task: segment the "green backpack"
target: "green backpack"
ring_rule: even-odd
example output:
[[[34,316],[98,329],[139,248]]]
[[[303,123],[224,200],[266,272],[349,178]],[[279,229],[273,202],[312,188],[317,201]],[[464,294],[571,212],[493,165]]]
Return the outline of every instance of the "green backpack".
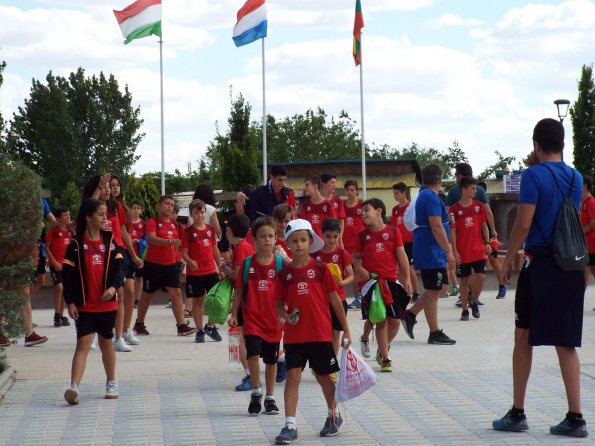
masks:
[[[224,324],[226,321],[231,307],[233,292],[233,283],[228,279],[224,279],[212,287],[205,298],[203,305],[205,312],[209,316],[209,320],[217,324]]]

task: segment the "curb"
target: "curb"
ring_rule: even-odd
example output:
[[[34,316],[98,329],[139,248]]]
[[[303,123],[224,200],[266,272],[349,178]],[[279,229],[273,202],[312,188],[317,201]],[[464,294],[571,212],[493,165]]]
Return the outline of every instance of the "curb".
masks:
[[[0,403],[3,401],[4,397],[16,381],[16,371],[13,367],[9,366],[0,375]]]

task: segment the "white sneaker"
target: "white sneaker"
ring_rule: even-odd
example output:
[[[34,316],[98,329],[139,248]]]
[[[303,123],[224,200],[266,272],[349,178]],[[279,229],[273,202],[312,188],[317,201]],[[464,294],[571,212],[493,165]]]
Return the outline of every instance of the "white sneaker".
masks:
[[[165,309],[166,308],[172,308],[172,303],[171,298],[166,305]]]
[[[79,404],[79,392],[78,387],[74,384],[72,384],[71,387],[66,390],[64,394],[64,398],[68,403],[70,405],[75,405]]]
[[[129,329],[125,332],[123,334],[124,341],[129,345],[139,345],[140,343],[139,339],[138,338],[133,332],[133,331]]]
[[[365,341],[362,340],[362,337],[360,337],[360,347],[362,356],[366,358],[370,358],[371,356],[371,354],[369,346],[369,342]]]
[[[115,341],[114,346],[115,351],[120,352],[131,352],[133,348],[129,346],[121,336],[120,338],[119,338]]]
[[[92,350],[96,350],[99,348],[98,343],[98,337],[97,333],[94,333],[93,336],[92,340],[91,347]]]
[[[106,390],[105,399],[117,399],[119,396],[119,390],[117,381],[107,381],[106,386]]]

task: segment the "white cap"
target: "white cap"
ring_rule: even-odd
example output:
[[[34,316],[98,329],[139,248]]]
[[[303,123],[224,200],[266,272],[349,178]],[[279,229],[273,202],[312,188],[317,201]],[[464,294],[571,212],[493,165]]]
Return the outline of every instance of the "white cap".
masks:
[[[324,247],[324,243],[322,239],[314,232],[311,225],[309,221],[302,219],[296,219],[290,221],[287,225],[284,232],[286,241],[292,233],[296,231],[303,230],[307,230],[310,234],[312,236],[313,242],[309,248],[309,252],[312,253],[316,252],[320,250]]]

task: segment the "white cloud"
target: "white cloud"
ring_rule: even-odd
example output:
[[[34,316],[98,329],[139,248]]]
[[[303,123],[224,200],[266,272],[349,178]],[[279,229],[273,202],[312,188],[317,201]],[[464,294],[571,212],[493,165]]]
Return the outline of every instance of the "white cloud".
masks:
[[[458,15],[451,13],[444,13],[439,18],[428,21],[427,24],[430,28],[441,29],[447,27],[474,27],[482,25],[483,22],[481,20],[470,18],[464,18]]]

